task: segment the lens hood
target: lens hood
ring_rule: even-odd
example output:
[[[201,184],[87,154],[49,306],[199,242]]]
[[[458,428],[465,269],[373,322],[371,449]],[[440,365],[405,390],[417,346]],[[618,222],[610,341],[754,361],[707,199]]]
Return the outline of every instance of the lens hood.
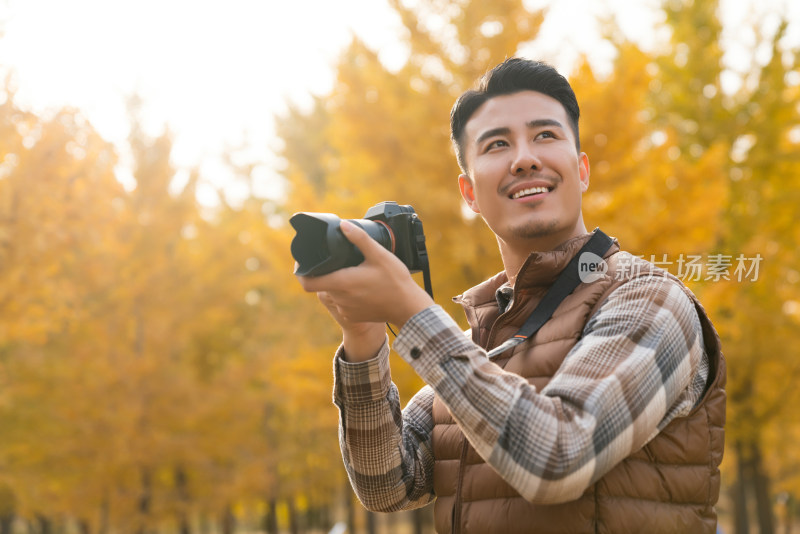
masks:
[[[363,257],[356,247],[351,244],[344,236],[340,228],[341,219],[336,215],[328,213],[312,213],[303,212],[293,215],[290,219],[290,223],[297,233],[291,243],[291,252],[298,265],[295,273],[302,276],[317,276],[329,273],[341,268],[358,264],[363,261]]]

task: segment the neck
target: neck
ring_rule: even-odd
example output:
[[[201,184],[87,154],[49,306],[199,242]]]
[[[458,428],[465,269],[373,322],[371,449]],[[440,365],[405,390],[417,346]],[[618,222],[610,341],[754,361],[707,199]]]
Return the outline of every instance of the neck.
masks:
[[[520,269],[531,253],[552,251],[564,242],[587,233],[583,220],[579,220],[575,227],[567,231],[555,232],[542,236],[512,243],[497,238],[505,272],[509,282],[513,285]]]

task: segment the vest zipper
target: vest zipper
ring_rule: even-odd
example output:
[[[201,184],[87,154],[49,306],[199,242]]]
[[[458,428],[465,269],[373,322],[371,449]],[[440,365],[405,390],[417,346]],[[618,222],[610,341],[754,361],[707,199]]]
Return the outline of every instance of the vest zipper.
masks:
[[[506,340],[504,339],[497,343],[493,343],[500,328],[512,322],[519,313],[519,309],[515,307],[517,299],[515,298],[511,305],[495,319],[490,328],[486,339],[486,343],[484,349],[488,352]],[[493,362],[496,358],[496,355],[492,360]]]
[[[469,443],[466,437],[462,437],[462,448],[460,458],[457,484],[454,502],[454,507],[452,517],[453,525],[452,534],[460,534],[462,529],[461,523],[462,493],[463,482],[465,474],[465,463],[469,447]]]

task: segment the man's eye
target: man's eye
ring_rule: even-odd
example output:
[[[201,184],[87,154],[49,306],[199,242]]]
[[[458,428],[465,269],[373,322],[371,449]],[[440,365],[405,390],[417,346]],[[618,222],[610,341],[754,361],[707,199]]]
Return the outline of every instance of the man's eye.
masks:
[[[487,145],[486,150],[490,150],[494,148],[507,146],[508,144],[503,140],[496,140],[494,141],[493,141]]]
[[[553,132],[549,131],[545,131],[540,133],[537,135],[537,138],[556,138],[555,134]]]

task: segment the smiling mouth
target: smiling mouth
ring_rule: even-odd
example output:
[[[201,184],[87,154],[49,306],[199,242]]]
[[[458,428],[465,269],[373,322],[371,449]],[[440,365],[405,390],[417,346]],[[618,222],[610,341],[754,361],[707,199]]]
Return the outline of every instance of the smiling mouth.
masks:
[[[545,193],[551,192],[555,187],[534,187],[532,188],[524,189],[516,192],[509,197],[512,199],[517,199],[525,197],[529,197],[539,195]]]

